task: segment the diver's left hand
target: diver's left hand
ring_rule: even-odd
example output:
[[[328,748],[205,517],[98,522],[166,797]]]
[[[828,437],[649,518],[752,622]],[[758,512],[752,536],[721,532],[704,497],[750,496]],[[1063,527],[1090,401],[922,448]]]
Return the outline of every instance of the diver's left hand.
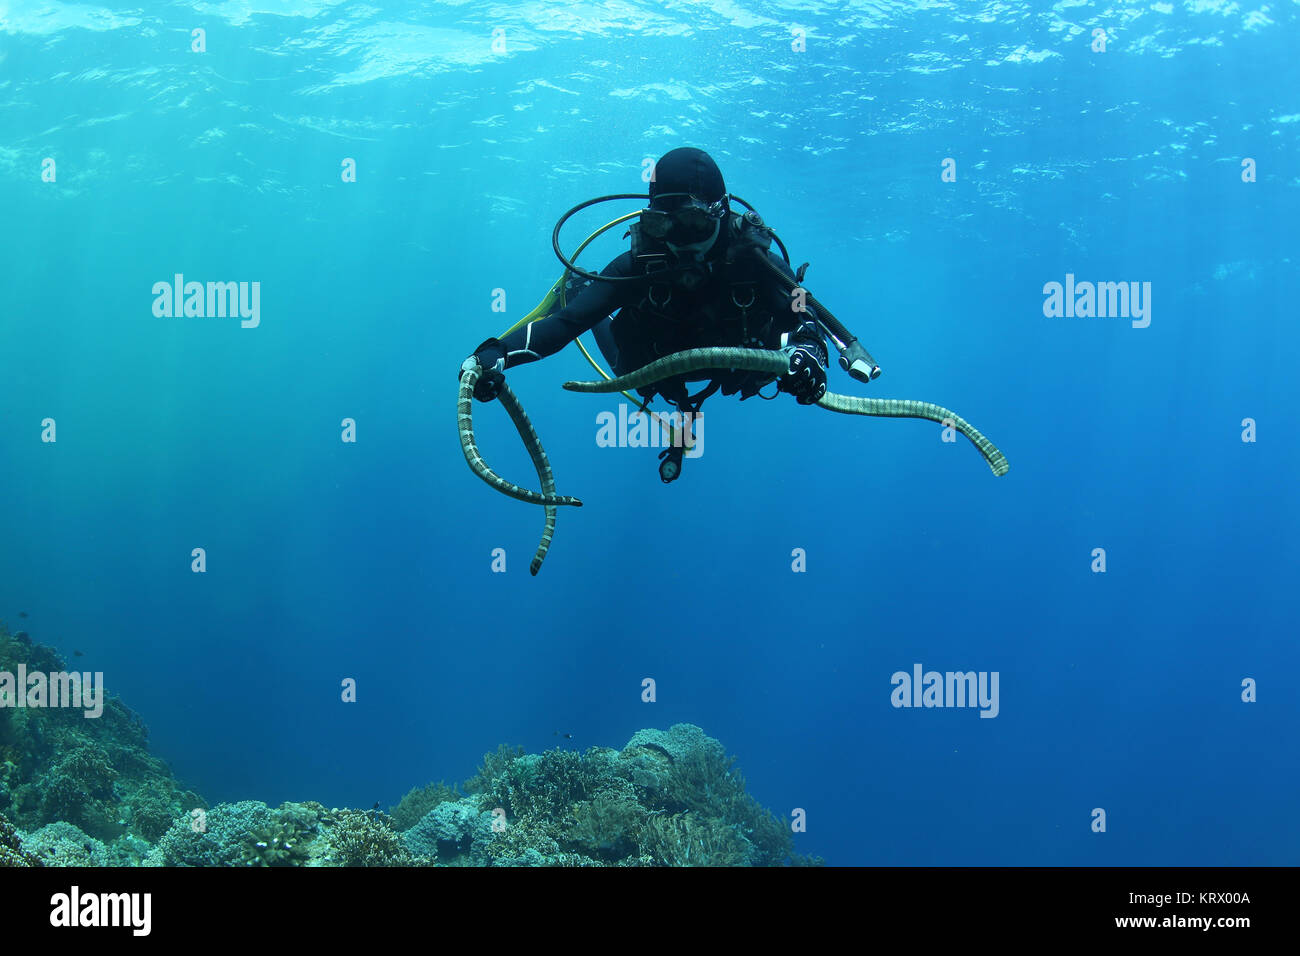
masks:
[[[820,356],[811,348],[800,346],[791,353],[789,372],[778,381],[778,388],[795,396],[799,404],[814,404],[824,396],[827,390],[827,375],[824,365],[824,358]]]

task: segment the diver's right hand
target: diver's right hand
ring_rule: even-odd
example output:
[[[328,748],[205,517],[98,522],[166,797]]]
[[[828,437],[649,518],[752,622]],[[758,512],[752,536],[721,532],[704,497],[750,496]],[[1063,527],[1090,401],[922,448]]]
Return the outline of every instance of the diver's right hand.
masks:
[[[505,354],[503,346],[497,338],[490,338],[477,348],[472,356],[467,358],[461,369],[461,375],[475,364],[483,370],[474,390],[474,397],[483,402],[490,401],[498,397],[504,384]]]

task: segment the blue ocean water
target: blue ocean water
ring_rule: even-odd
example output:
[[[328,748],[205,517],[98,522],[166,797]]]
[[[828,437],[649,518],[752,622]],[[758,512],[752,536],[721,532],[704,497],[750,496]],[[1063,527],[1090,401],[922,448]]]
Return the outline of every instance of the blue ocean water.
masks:
[[[1199,1],[1106,6],[1083,3],[344,3],[266,0],[134,7],[44,2],[0,5],[0,488],[0,615],[80,659],[149,724],[153,749],[209,800],[296,800],[369,807],[434,779],[464,779],[497,744],[621,747],[638,728],[694,722],[736,755],[754,796],[781,816],[807,811],[797,847],[835,864],[1295,864],[1300,846],[1296,618],[1295,378],[1300,116],[1296,5]],[[709,400],[705,454],[664,487],[653,449],[597,447],[597,415],[618,403],[559,388],[595,375],[575,348],[507,374],[547,447],[560,490],[585,502],[561,511],[552,552],[536,579],[526,569],[542,527],[541,509],[500,497],[466,469],[454,428],[457,369],[467,354],[530,310],[562,271],[549,246],[557,216],[593,195],[644,191],[643,162],[684,144],[705,149],[808,269],[807,286],[859,335],[885,370],[869,387],[831,370],[834,392],[935,401],[965,416],[1006,452],[1012,471],[996,479],[970,446],[929,423],[839,416],[780,400]],[[997,717],[966,707],[893,707],[893,675],[916,667],[999,674]],[[1149,321],[1045,315],[1045,285],[1070,281],[1149,283]],[[155,316],[155,283],[259,282],[259,320]],[[483,453],[502,475],[531,485],[531,464],[500,406],[475,407]],[[590,210],[564,232],[567,250],[597,226],[636,203]],[[607,235],[581,261],[603,266],[622,246]],[[357,703],[340,702],[342,679],[356,679]]]

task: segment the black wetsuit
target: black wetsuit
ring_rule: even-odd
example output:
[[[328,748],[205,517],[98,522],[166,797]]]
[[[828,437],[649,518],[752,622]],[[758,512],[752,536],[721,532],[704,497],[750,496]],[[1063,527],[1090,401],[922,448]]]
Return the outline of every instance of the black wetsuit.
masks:
[[[791,297],[771,274],[743,256],[728,264],[726,241],[720,241],[706,259],[712,270],[693,290],[649,274],[641,281],[619,282],[590,281],[562,310],[502,338],[506,369],[549,356],[583,333],[594,328],[599,345],[617,375],[625,374],[662,356],[687,349],[714,346],[776,349],[782,346],[782,335],[789,333],[788,344],[806,344],[819,352],[825,365],[827,348],[810,306],[806,312],[793,311]],[[726,396],[739,391],[744,400],[774,379],[769,374],[715,370],[689,375],[691,382],[712,379]],[[630,250],[611,261],[600,275],[620,277],[642,274]],[[680,386],[669,383],[657,389],[671,402],[682,394]],[[769,251],[765,253],[793,283],[794,274],[784,260]]]

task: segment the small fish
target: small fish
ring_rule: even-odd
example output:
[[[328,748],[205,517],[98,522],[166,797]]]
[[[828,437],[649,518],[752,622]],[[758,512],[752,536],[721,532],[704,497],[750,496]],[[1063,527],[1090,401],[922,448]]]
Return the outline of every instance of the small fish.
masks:
[[[372,809],[377,810],[380,808],[380,802],[376,801],[373,805]]]
[[[20,611],[19,613],[19,617],[24,619],[28,617],[28,613],[24,611]]]
[[[80,657],[84,656],[83,652],[79,650],[74,649],[73,653],[75,657]]]
[[[572,739],[573,735],[570,733],[566,733],[562,734],[558,731],[554,731],[552,736],[561,736],[567,739]]]

